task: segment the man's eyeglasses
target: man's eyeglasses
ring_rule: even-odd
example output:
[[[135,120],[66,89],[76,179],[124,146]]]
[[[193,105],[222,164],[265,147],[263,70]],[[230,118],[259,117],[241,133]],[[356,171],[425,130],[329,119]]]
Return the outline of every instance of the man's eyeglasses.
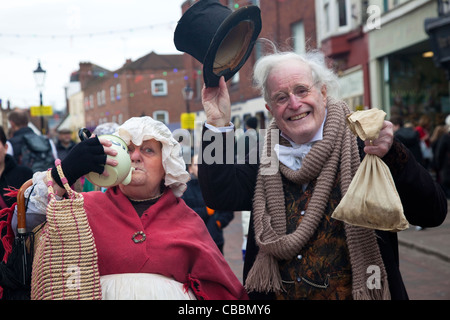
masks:
[[[300,99],[307,97],[316,83],[315,83],[308,87],[304,85],[298,85],[294,87],[291,91],[292,92],[277,92],[271,100],[277,107],[285,107],[289,102],[290,98],[290,94],[292,94],[296,97]]]

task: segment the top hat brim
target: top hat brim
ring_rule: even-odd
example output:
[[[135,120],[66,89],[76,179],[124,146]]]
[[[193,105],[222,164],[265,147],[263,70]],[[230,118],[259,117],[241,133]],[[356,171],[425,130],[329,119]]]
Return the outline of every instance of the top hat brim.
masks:
[[[220,77],[224,76],[226,81],[235,75],[245,63],[249,57],[260,32],[262,27],[259,7],[255,6],[246,6],[235,11],[226,18],[221,24],[217,30],[211,42],[204,59],[203,64],[203,76],[206,87],[216,87],[219,83]]]

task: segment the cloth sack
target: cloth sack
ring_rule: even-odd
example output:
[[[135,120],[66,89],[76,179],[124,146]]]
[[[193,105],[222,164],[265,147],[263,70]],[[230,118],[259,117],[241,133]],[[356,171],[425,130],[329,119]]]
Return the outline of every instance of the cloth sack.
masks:
[[[101,299],[102,295],[98,265],[97,251],[94,239],[84,208],[84,197],[70,188],[61,168],[61,160],[56,160],[56,166],[67,193],[67,199],[57,200],[52,185],[51,170],[47,170],[49,200],[46,215],[46,223],[36,235],[35,255],[33,262],[31,288],[31,299],[38,300],[82,300]]]
[[[388,231],[400,231],[408,228],[409,224],[404,215],[403,211],[403,207],[388,166],[376,155],[366,154],[350,184],[348,190],[332,214],[332,218],[343,221],[349,224],[367,228]],[[363,141],[367,140],[371,141],[377,139],[383,124],[386,113],[378,109],[375,108],[363,111],[357,111],[351,114],[347,118],[347,123],[354,134],[359,136]]]

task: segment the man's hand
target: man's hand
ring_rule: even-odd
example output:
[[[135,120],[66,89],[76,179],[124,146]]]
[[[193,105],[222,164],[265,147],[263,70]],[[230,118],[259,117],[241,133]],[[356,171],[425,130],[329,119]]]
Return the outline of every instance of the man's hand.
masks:
[[[231,106],[230,99],[226,83],[223,76],[220,79],[218,87],[210,87],[206,88],[205,85],[202,90],[202,102],[205,112],[207,119],[207,123],[216,127],[221,127],[228,126],[230,122],[231,118]]]
[[[370,141],[366,139],[365,144],[364,152],[367,154],[372,154],[376,155],[381,158],[387,154],[391,147],[393,143],[394,135],[393,128],[393,124],[388,121],[384,121],[383,126],[381,130],[377,139]]]

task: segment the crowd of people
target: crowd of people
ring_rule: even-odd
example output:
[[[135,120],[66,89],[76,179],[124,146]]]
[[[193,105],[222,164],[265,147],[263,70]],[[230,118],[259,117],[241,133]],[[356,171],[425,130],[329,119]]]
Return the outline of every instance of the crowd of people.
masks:
[[[325,64],[324,56],[317,51],[301,55],[291,52],[275,52],[259,59],[254,68],[254,81],[273,117],[263,141],[265,146],[257,152],[259,161],[242,161],[233,154],[234,164],[228,163],[227,139],[234,139],[234,128],[230,118],[231,108],[227,84],[222,76],[217,87],[203,87],[202,101],[207,118],[202,131],[223,140],[222,161],[198,163],[196,154],[187,172],[180,146],[164,124],[147,116],[131,118],[110,130],[125,141],[134,171],[130,183],[112,186],[105,189],[82,192],[86,215],[95,240],[103,299],[408,299],[399,268],[397,233],[357,227],[331,218],[331,214],[344,196],[361,161],[367,153],[377,155],[389,167],[409,223],[426,227],[435,227],[443,222],[447,213],[447,200],[443,189],[430,173],[420,146],[412,148],[408,140],[429,141],[430,137],[425,130],[410,130],[399,120],[385,121],[377,139],[365,142],[353,135],[344,123],[349,110],[346,104],[336,98],[337,76]],[[33,185],[24,193],[28,200],[27,213],[27,230],[31,231],[46,221],[49,183],[53,186],[57,196],[63,199],[66,193],[65,184],[74,185],[90,172],[104,173],[105,165],[118,166],[111,141],[96,135],[75,144],[69,137],[70,132],[59,131],[59,141],[51,146],[53,155],[50,176],[46,170],[34,171],[21,163],[19,136],[31,131],[24,122],[17,124],[8,144],[5,134],[0,129],[1,187],[17,187],[32,177]],[[243,284],[238,280],[223,256],[223,229],[232,220],[234,211],[246,211],[250,215],[245,254]],[[449,161],[450,138],[446,128],[434,152],[437,167]],[[368,269],[374,265],[379,269],[379,282],[373,287],[367,286]],[[203,139],[200,152],[209,152],[214,139]],[[14,201],[2,194],[3,207],[10,207]],[[446,186],[445,169],[441,169],[438,181]],[[303,150],[301,155],[293,160],[294,151]],[[13,128],[13,115],[10,119]]]
[[[400,115],[396,114],[391,116],[390,120],[394,126],[394,136],[406,146],[412,153],[417,161],[431,173],[436,181],[442,186],[446,194],[447,198],[450,198],[450,149],[448,143],[450,139],[450,115],[447,115],[444,121],[434,123],[434,126],[429,116],[425,114],[418,117],[416,121],[406,120]]]

